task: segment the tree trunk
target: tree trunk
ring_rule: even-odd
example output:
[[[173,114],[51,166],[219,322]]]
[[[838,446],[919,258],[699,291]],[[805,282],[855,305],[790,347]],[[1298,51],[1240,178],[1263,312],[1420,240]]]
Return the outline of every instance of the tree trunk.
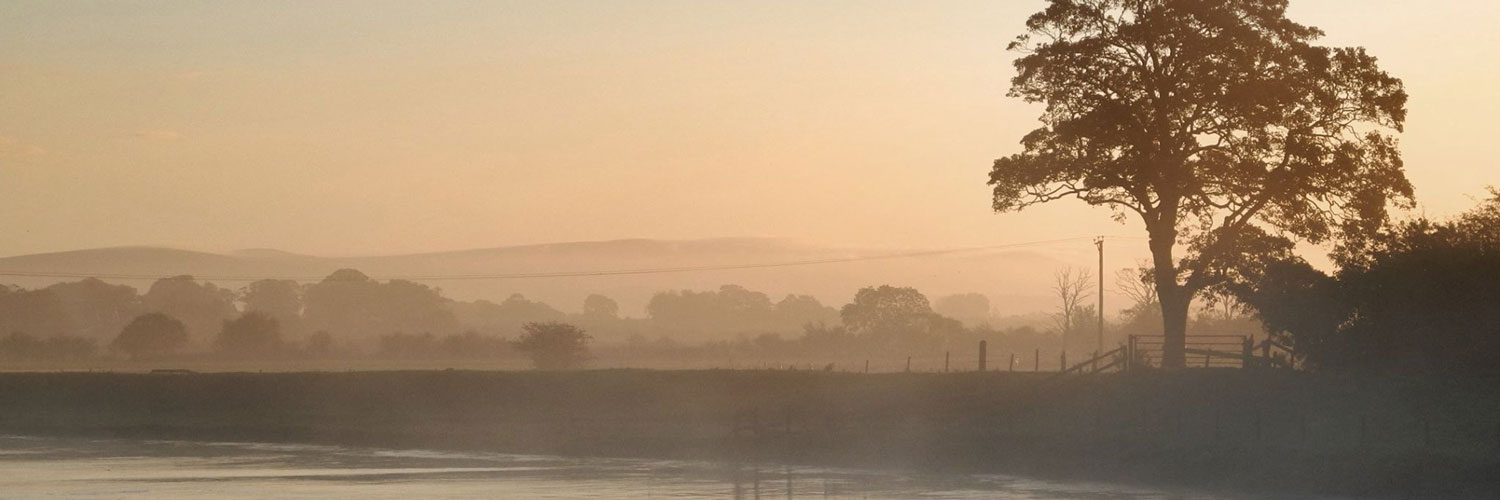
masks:
[[[1162,311],[1164,337],[1162,367],[1171,369],[1185,368],[1186,364],[1185,350],[1187,318],[1191,296],[1186,289],[1174,283],[1170,294],[1165,290],[1157,291],[1161,297],[1160,303]]]
[[[1162,313],[1164,337],[1162,367],[1170,369],[1186,367],[1185,349],[1187,316],[1192,293],[1178,282],[1176,263],[1173,252],[1177,234],[1175,227],[1168,226],[1151,232],[1149,244],[1153,259],[1154,275],[1157,294]]]

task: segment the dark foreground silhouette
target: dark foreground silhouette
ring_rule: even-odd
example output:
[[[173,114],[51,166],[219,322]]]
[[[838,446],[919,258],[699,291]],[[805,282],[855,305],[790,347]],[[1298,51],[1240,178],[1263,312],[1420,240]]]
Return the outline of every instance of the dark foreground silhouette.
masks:
[[[576,372],[398,372],[219,374],[14,373],[0,375],[0,433],[235,441],[268,441],[610,456],[671,457],[930,469],[1133,482],[1233,491],[1403,497],[1490,498],[1500,490],[1500,480],[1490,474],[1500,462],[1500,393],[1492,381],[1339,377],[1288,372],[1233,371],[1149,372],[1058,379],[1048,375],[983,373],[871,375],[782,371],[604,371]]]

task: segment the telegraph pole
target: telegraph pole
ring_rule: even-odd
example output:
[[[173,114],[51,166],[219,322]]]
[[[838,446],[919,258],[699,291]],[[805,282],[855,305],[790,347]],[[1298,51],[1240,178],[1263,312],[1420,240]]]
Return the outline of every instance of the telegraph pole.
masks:
[[[1104,236],[1099,236],[1094,240],[1098,251],[1098,308],[1098,348],[1096,354],[1105,352],[1104,345]]]

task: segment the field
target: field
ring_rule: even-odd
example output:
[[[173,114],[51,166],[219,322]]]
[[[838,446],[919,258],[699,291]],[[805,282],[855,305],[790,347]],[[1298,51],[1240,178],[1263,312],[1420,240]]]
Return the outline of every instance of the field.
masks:
[[[350,372],[137,374],[116,373],[0,373],[0,433],[204,440],[297,442],[610,456],[674,457],[972,471],[1175,485],[1215,490],[1404,497],[1493,497],[1500,483],[1491,473],[1500,462],[1500,390],[1493,381],[1346,377],[1287,372],[1203,370],[1057,378],[1049,374],[965,373],[862,374],[792,370],[694,371],[598,370],[577,372],[414,371]]]

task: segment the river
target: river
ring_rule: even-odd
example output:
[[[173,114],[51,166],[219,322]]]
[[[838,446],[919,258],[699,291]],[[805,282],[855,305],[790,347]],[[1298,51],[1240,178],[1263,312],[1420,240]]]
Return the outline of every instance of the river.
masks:
[[[716,464],[709,462],[565,457],[365,448],[312,445],[19,437],[0,437],[0,498],[296,499],[515,498],[519,499],[692,498],[764,499],[807,498],[876,499],[1051,499],[1216,500],[1230,497],[1170,492],[1109,484],[1047,482],[995,475],[941,475],[797,466]]]

